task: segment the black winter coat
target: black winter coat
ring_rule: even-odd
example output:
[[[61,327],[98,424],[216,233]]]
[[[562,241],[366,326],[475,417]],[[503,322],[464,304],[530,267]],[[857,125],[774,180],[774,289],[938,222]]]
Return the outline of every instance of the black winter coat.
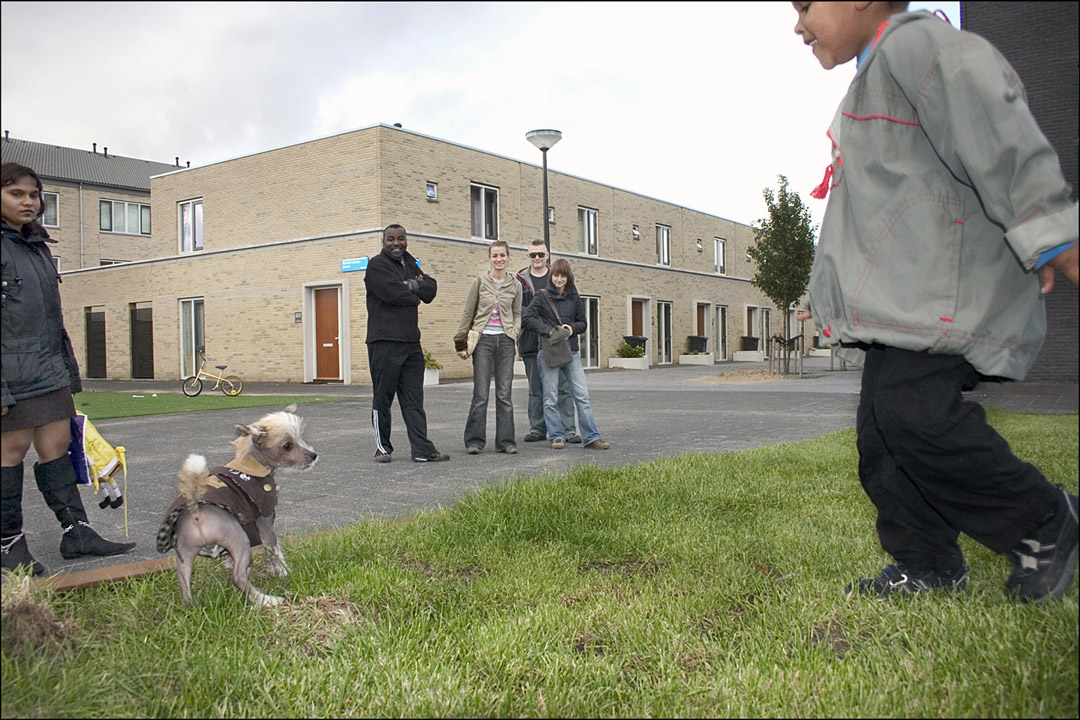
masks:
[[[370,260],[365,274],[366,300],[368,315],[366,343],[385,341],[419,343],[421,335],[418,322],[418,307],[420,302],[431,303],[437,294],[437,282],[434,278],[421,272],[416,259],[406,251],[400,260],[395,259],[384,250]],[[416,280],[416,291],[409,288],[408,280]]]
[[[588,327],[583,302],[574,288],[565,295],[561,295],[556,291],[552,290],[537,292],[533,300],[523,312],[523,324],[525,328],[546,337],[552,329],[562,324],[572,326],[573,334],[568,341],[573,351],[580,351],[577,336],[586,331]],[[544,295],[550,297],[558,314],[559,322]]]
[[[0,255],[0,384],[0,404],[7,408],[20,401],[68,388],[75,394],[82,389],[78,365],[70,339],[64,326],[59,288],[60,279],[46,241],[48,237],[44,230],[24,233],[3,222]]]

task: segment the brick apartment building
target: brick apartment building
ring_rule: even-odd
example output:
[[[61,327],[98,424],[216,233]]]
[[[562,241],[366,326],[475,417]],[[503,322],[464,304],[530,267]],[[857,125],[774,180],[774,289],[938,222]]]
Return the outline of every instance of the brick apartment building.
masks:
[[[442,377],[469,377],[472,365],[453,354],[452,341],[471,278],[487,270],[487,247],[495,238],[509,242],[513,269],[526,266],[525,250],[532,239],[541,238],[542,168],[387,125],[379,125],[195,168],[171,169],[151,179],[150,202],[157,256],[108,267],[66,271],[62,288],[67,325],[72,339],[89,377],[178,379],[194,372],[197,348],[203,347],[210,365],[223,364],[250,381],[371,383],[367,364],[364,260],[381,251],[381,229],[392,222],[407,227],[411,252],[440,283],[438,298],[420,309],[422,344],[443,365]],[[718,359],[731,359],[743,336],[770,337],[774,313],[771,302],[749,283],[755,269],[745,253],[755,236],[747,225],[549,170],[552,254],[570,260],[591,321],[581,354],[586,367],[606,367],[626,335],[644,336],[651,364],[676,363],[687,350],[688,336],[704,336]],[[136,308],[151,320],[150,332],[138,332],[132,321]],[[146,355],[149,344],[153,368],[134,366],[133,358]]]
[[[42,180],[46,210],[43,221],[50,235],[57,243],[51,249],[61,271],[112,264],[159,256],[151,231],[150,176],[177,169],[171,165],[109,154],[107,147],[82,150],[11,138],[6,130],[0,145],[3,162],[14,162],[33,168]]]

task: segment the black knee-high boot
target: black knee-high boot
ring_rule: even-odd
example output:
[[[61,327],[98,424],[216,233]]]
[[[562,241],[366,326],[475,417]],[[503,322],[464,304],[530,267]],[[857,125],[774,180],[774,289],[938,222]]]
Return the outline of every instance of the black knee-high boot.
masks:
[[[84,556],[110,556],[124,553],[135,547],[136,543],[116,543],[105,540],[91,528],[83,505],[71,459],[66,454],[45,464],[35,463],[34,468],[37,484],[48,506],[54,513],[64,529],[60,550],[62,557],[72,559]]]
[[[2,467],[2,477],[0,477],[0,550],[3,570],[12,570],[21,565],[30,566],[35,577],[45,574],[45,568],[30,555],[22,529],[23,518],[22,513],[23,465],[11,467]]]

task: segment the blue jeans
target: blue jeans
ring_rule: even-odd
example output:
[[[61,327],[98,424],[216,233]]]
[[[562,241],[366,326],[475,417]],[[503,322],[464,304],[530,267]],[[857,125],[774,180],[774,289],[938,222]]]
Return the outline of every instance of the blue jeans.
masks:
[[[546,437],[547,433],[543,407],[543,384],[537,365],[537,355],[522,356],[528,382],[528,396],[527,413],[531,431],[536,432]],[[564,432],[573,432],[576,428],[574,404],[568,385],[564,377],[560,376],[558,399],[557,403]]]
[[[515,435],[512,396],[513,369],[516,352],[515,341],[502,333],[497,335],[481,335],[473,352],[473,395],[464,432],[464,443],[466,448],[473,447],[483,448],[486,444],[487,414],[490,384],[494,378],[496,397],[495,407],[496,433],[496,447],[500,450],[515,445]]]
[[[577,351],[572,352],[572,362],[560,368],[551,368],[544,362],[542,349],[537,355],[537,366],[542,380],[544,417],[549,440],[565,439],[565,431],[562,424],[557,403],[560,378],[566,378],[577,412],[580,433],[586,445],[601,438],[596,426],[583,368]]]

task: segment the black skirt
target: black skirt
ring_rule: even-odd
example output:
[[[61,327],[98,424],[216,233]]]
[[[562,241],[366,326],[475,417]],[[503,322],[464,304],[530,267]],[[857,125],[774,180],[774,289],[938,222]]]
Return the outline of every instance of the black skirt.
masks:
[[[43,395],[18,401],[15,405],[8,408],[8,412],[0,416],[0,431],[5,432],[37,427],[74,416],[75,408],[73,397],[69,387]]]

